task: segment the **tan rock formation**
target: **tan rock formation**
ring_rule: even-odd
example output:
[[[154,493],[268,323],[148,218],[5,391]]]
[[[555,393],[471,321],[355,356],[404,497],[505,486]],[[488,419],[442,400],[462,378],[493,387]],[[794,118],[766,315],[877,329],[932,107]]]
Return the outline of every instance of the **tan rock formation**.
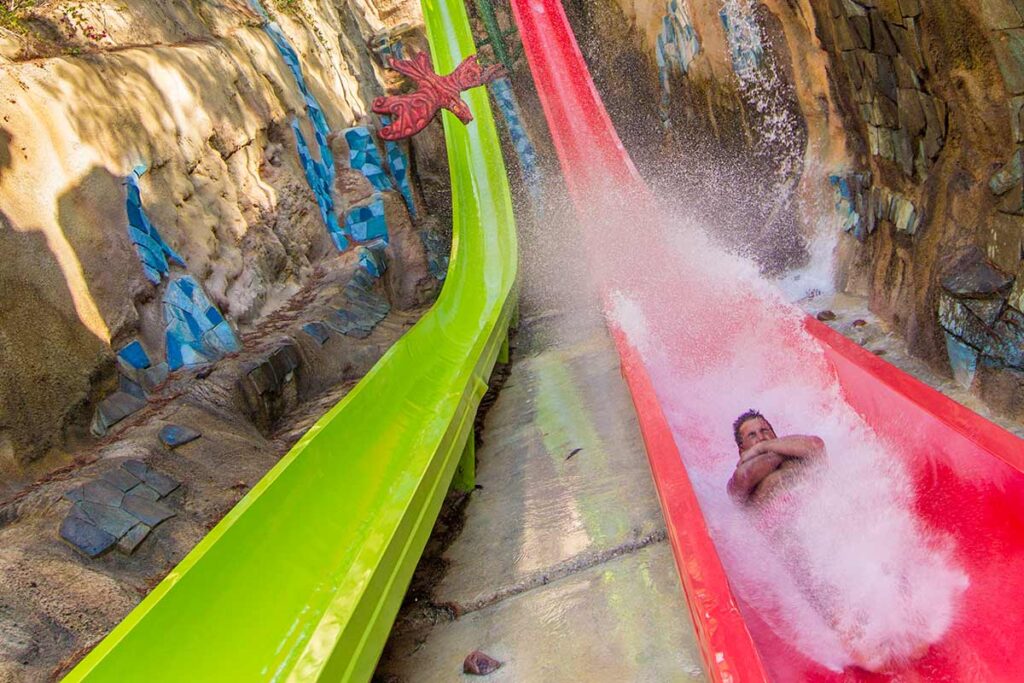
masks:
[[[114,384],[112,351],[138,335],[151,350],[163,348],[159,295],[146,280],[127,230],[123,179],[137,163],[149,165],[139,184],[147,214],[223,314],[243,331],[295,293],[333,247],[303,173],[289,121],[297,116],[309,141],[314,139],[295,80],[262,27],[260,17],[245,0],[104,2],[47,3],[26,14],[15,32],[1,29],[0,54],[0,259],[0,480],[18,474],[32,461],[81,431],[91,402]],[[266,0],[285,33],[300,57],[305,78],[333,130],[356,124],[369,110],[368,102],[381,93],[380,70],[366,47],[366,40],[385,26],[372,2]]]

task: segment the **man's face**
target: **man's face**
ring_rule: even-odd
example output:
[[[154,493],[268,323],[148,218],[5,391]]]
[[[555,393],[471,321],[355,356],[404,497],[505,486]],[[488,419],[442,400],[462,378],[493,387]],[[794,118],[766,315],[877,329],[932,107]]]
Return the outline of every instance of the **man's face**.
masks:
[[[758,417],[747,420],[743,422],[740,428],[740,434],[741,440],[739,446],[739,451],[741,454],[760,442],[775,439],[776,436],[772,427],[764,418]]]

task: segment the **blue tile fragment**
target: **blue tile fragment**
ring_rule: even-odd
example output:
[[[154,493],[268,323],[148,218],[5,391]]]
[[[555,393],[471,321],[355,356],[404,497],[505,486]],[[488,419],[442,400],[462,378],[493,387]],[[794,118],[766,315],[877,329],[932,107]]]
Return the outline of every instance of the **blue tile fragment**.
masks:
[[[321,322],[314,322],[303,325],[302,330],[321,345],[325,344],[329,338],[329,333],[325,325]]]
[[[522,122],[522,117],[508,76],[494,80],[490,85],[491,92],[505,121],[520,163],[525,183],[534,199],[539,199],[541,185],[539,168],[536,151],[528,135]]]
[[[356,242],[364,242],[376,239],[387,239],[388,235],[384,209],[383,197],[378,193],[373,196],[370,204],[352,208],[346,213],[345,222],[345,230]]]
[[[948,332],[945,332],[945,336],[948,358],[954,377],[959,384],[967,390],[971,387],[976,373],[979,354],[978,350],[970,346]]]
[[[359,171],[367,178],[375,189],[379,191],[392,190],[393,186],[383,167],[383,162],[376,144],[370,131],[366,126],[356,126],[344,130],[343,134],[349,147],[349,164],[352,169]]]
[[[128,364],[132,368],[141,370],[150,367],[151,361],[139,341],[134,340],[117,352],[118,359]]]
[[[656,40],[655,55],[659,70],[659,80],[663,91],[658,111],[664,127],[670,127],[671,77],[673,73],[687,74],[691,64],[700,50],[700,44],[689,13],[686,0],[670,0],[667,5],[666,15],[662,18],[662,29]]]
[[[190,276],[184,276],[171,281],[165,291],[163,299],[167,361],[170,370],[175,370],[184,366],[195,366],[207,364],[240,349],[237,338],[229,323],[209,300],[200,285]]]
[[[720,11],[720,18],[726,33],[734,70],[742,83],[751,79],[761,64],[763,57],[763,48],[760,31],[749,5],[735,1],[726,3]]]
[[[216,308],[211,305],[206,311],[205,315],[208,321],[215,326],[223,322],[224,318]]]
[[[138,179],[141,174],[140,168],[144,170],[144,166],[134,168],[125,180],[127,191],[126,208],[129,237],[135,245],[147,279],[158,285],[163,277],[169,274],[170,263],[175,263],[181,267],[185,266],[184,260],[164,241],[156,227],[149,221],[142,206],[141,195],[138,185]]]
[[[292,121],[292,127],[296,140],[299,155],[308,184],[312,190],[323,220],[330,236],[340,251],[348,247],[347,240],[338,221],[331,191],[334,181],[333,161],[329,167],[322,161],[314,158],[307,144],[301,129],[297,121]],[[326,141],[321,149],[321,158],[326,150],[330,154]]]
[[[401,143],[394,141],[386,140],[385,144],[388,166],[392,179],[402,195],[411,217],[416,218],[416,211],[413,193],[410,181],[409,170],[409,162]],[[381,115],[380,120],[383,126],[389,125],[391,118]]]
[[[311,92],[304,77],[299,57],[278,24],[271,19],[259,0],[249,0],[251,4],[264,20],[263,28],[274,44],[293,77],[305,104],[306,114],[312,126],[319,159],[314,158],[296,120],[291,123],[296,138],[299,154],[309,186],[315,194],[318,206],[332,241],[340,251],[349,247],[337,219],[331,194],[335,176],[333,155],[328,144],[330,129],[322,108]]]
[[[180,425],[166,425],[158,432],[158,437],[163,444],[171,449],[187,444],[201,437],[201,433],[198,431],[189,427]]]
[[[181,347],[179,339],[176,335],[166,334],[166,347],[167,359],[169,370],[173,370],[182,367],[184,364]]]
[[[359,262],[364,271],[374,278],[378,278],[387,270],[387,263],[384,251],[386,246],[386,242],[378,240],[359,247],[357,251]]]

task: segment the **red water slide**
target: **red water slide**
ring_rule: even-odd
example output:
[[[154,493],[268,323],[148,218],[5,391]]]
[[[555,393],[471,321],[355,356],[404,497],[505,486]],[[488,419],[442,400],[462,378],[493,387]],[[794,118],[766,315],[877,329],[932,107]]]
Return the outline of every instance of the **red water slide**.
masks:
[[[1024,674],[1024,442],[893,367],[814,320],[805,319],[798,334],[786,329],[762,343],[786,349],[801,335],[815,351],[799,361],[821,366],[829,384],[840,386],[842,400],[884,441],[892,445],[913,486],[912,511],[928,533],[943,534],[955,547],[956,560],[970,582],[958,602],[956,615],[938,642],[886,673],[871,673],[850,664],[841,671],[823,666],[796,648],[769,626],[759,604],[738,600],[715,545],[682,454],[707,447],[709,436],[700,425],[680,431],[677,421],[686,424],[685,406],[667,406],[664,397],[671,388],[655,383],[644,356],[621,330],[613,330],[637,411],[690,612],[711,678],[717,681],[1021,681]],[[629,250],[629,224],[621,222],[623,203],[633,216],[656,215],[658,208],[619,140],[590,77],[559,0],[511,0],[524,48],[571,194],[591,239],[609,241],[609,229],[620,253]],[[727,338],[705,346],[700,364],[715,365],[737,332],[720,323],[716,329],[691,330],[670,347],[682,357],[699,336]],[[666,298],[661,308],[687,306],[680,297]],[[690,312],[668,310],[664,316],[695,319]],[[600,219],[603,213],[619,215],[617,228]],[[646,263],[654,271],[664,264],[655,253]],[[659,290],[648,286],[647,297]]]

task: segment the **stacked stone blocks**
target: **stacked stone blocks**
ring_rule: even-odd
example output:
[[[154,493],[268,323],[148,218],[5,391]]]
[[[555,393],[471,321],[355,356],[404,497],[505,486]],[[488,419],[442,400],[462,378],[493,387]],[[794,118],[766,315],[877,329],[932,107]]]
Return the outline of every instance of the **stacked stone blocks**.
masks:
[[[894,163],[907,178],[924,178],[944,147],[947,134],[947,107],[944,101],[930,92],[925,81],[927,69],[922,51],[919,21],[921,8],[917,0],[904,1],[868,2],[861,0],[830,0],[831,30],[819,26],[819,37],[839,55],[843,71],[853,90],[856,106],[866,129],[866,139],[871,154]]]
[[[91,558],[101,555],[115,547],[125,554],[131,555],[155,527],[177,513],[160,501],[179,487],[179,482],[137,460],[127,460],[119,467],[109,470],[100,477],[65,493],[64,498],[73,504],[60,529],[60,536],[79,552]]]

